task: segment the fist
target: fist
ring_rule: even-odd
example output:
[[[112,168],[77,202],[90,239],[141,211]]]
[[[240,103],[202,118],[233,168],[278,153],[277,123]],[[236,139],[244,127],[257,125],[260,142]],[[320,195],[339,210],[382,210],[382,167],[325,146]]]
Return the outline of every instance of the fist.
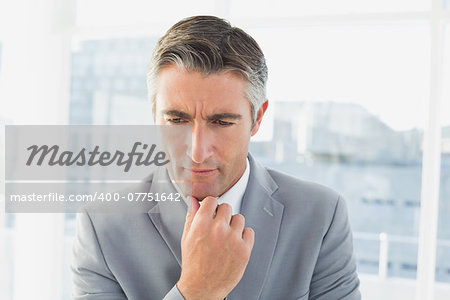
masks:
[[[245,228],[245,218],[240,214],[232,215],[232,209],[230,205],[225,203],[218,206],[216,198],[207,196],[202,202],[201,208],[196,199],[192,198],[192,211],[187,213],[184,229],[181,241],[182,261],[182,271],[177,287],[186,300],[207,299],[224,299],[228,294],[238,283],[241,279],[249,260],[254,243],[254,231],[250,228]]]

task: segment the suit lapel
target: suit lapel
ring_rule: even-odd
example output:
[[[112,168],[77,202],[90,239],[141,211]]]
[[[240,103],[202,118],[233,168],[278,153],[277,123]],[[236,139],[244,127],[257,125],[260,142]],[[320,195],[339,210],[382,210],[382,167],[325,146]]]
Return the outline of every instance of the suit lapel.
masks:
[[[251,169],[250,177],[242,203],[241,212],[245,217],[246,222],[245,227],[251,227],[255,232],[255,242],[250,259],[242,279],[229,295],[228,299],[258,299],[261,293],[272,259],[277,242],[284,206],[279,202],[273,199],[271,195],[276,191],[278,187],[265,168],[256,163],[249,153],[249,158]]]
[[[180,201],[162,201],[155,205],[148,213],[151,220],[165,242],[176,259],[181,268],[181,245],[180,243],[185,222],[185,218],[187,210],[187,206],[184,199]],[[165,168],[158,168],[153,179],[149,192],[154,195],[157,193],[160,195],[165,192],[167,196],[170,193],[174,194],[178,192],[172,184]]]

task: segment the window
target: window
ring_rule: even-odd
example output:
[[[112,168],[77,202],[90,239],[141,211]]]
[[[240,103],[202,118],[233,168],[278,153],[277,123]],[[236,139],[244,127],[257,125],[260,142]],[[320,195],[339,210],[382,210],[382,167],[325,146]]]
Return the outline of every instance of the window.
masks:
[[[187,16],[201,14],[214,14],[215,8],[214,1],[203,0],[181,1],[164,1],[152,2],[144,0],[133,0],[129,1],[113,0],[77,0],[77,18],[76,22],[78,26],[88,28],[109,26],[117,28],[123,26],[135,25],[135,27],[152,25],[167,30],[170,25]],[[160,24],[168,24],[165,28]]]
[[[441,114],[442,128],[441,158],[440,179],[440,199],[439,208],[438,233],[436,271],[436,280],[439,281],[450,283],[450,196],[450,89],[448,83],[450,80],[450,56],[448,55],[448,51],[445,51],[444,58],[444,72],[443,83],[444,81],[443,97]],[[444,49],[450,49],[450,26],[447,22],[444,33],[445,39]]]
[[[379,1],[365,0],[350,0],[336,1],[330,0],[310,1],[306,0],[294,1],[285,0],[277,1],[268,0],[256,1],[241,1],[233,0],[231,3],[231,13],[233,16],[244,17],[289,17],[311,15],[328,15],[358,13],[391,12],[411,12],[431,9],[431,0],[383,0]]]
[[[71,67],[71,85],[70,124],[152,124],[151,109],[147,95],[146,75],[149,58],[152,50],[157,40],[157,36],[152,37],[122,38],[87,40],[78,41],[72,52]]]
[[[253,35],[265,51],[270,74],[268,92],[273,112],[273,131],[278,133],[272,140],[252,143],[251,151],[269,165],[298,177],[328,185],[342,193],[347,200],[355,241],[355,249],[360,273],[379,274],[379,264],[387,264],[387,276],[393,277],[416,278],[421,184],[422,149],[425,108],[428,96],[430,41],[428,24],[419,22],[398,24],[394,23],[308,26],[252,30]],[[388,249],[385,263],[380,261],[380,233],[387,236]]]
[[[0,264],[2,267],[0,271],[0,295],[8,300],[12,298],[12,286],[13,282],[10,275],[13,270],[12,260],[13,254],[13,246],[12,221],[13,219],[11,215],[6,215],[3,206],[5,193],[3,184],[0,185],[0,202],[2,205],[0,213]],[[2,81],[2,55],[3,45],[0,40],[0,93],[1,95]],[[5,170],[5,162],[4,151],[0,151],[0,169]],[[6,116],[0,111],[0,126],[3,128],[6,122]],[[0,133],[0,148],[4,150],[4,129]],[[0,175],[0,182],[4,182],[4,171]]]
[[[254,36],[266,54],[269,71],[268,95],[270,100],[269,110],[261,130],[251,144],[251,152],[263,163],[304,179],[316,181],[338,190],[346,199],[353,231],[355,249],[365,299],[413,299],[415,294],[419,247],[424,245],[420,238],[420,217],[425,199],[421,199],[422,175],[430,170],[423,157],[437,159],[436,154],[424,153],[423,144],[427,126],[427,112],[435,86],[429,83],[436,77],[430,58],[435,59],[433,28],[434,20],[445,23],[443,39],[444,69],[441,120],[442,141],[440,154],[439,211],[431,213],[425,221],[438,218],[438,227],[435,282],[443,283],[435,286],[435,299],[447,299],[450,292],[450,115],[450,25],[450,1],[411,0],[277,1],[196,0],[151,2],[142,0],[77,0],[73,8],[66,4],[56,6],[52,1],[44,0],[45,5],[38,6],[29,0],[30,8],[23,15],[6,13],[4,2],[0,2],[0,94],[6,86],[5,81],[17,83],[28,66],[21,65],[16,73],[11,67],[11,52],[17,65],[21,60],[46,67],[52,79],[70,78],[70,85],[56,84],[70,96],[69,101],[47,101],[45,107],[53,108],[52,112],[39,110],[31,97],[21,97],[15,101],[0,103],[0,125],[11,121],[24,123],[58,115],[68,115],[67,124],[152,124],[151,110],[147,97],[145,74],[151,52],[157,40],[173,23],[186,16],[201,14],[213,14],[225,17]],[[26,273],[27,269],[17,265],[21,258],[28,259],[20,245],[33,234],[33,222],[23,222],[26,216],[6,214],[0,213],[0,265],[5,266],[0,274],[0,299],[14,299],[23,288],[15,282],[17,275]],[[60,218],[52,215],[55,223],[47,223],[47,229],[64,224],[64,231],[49,242],[60,247],[56,250],[63,263],[59,264],[50,255],[35,263],[51,263],[56,271],[48,271],[46,277],[62,278],[60,293],[55,292],[49,299],[70,299],[70,276],[69,267],[76,215],[68,214]],[[32,58],[22,45],[30,45],[15,37],[30,30],[38,34],[32,40],[37,50]],[[70,53],[53,56],[65,50],[53,37],[58,35],[73,45]],[[45,85],[34,84],[37,92],[56,86],[48,80]],[[31,107],[23,119],[16,119],[23,104]],[[8,4],[17,12],[25,12],[18,5]],[[38,64],[40,57],[54,64]],[[70,23],[65,15],[74,17],[74,24]],[[0,198],[4,197],[3,185],[0,185]],[[18,90],[17,95],[31,95]],[[0,167],[5,160],[0,156]],[[39,270],[36,265],[29,270]]]

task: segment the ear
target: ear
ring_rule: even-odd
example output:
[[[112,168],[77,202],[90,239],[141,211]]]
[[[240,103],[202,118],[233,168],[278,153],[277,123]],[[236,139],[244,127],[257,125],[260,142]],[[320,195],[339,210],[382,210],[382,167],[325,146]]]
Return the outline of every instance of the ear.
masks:
[[[266,111],[268,107],[268,100],[266,100],[260,107],[257,113],[255,123],[251,131],[251,136],[253,136],[258,132],[263,116]]]

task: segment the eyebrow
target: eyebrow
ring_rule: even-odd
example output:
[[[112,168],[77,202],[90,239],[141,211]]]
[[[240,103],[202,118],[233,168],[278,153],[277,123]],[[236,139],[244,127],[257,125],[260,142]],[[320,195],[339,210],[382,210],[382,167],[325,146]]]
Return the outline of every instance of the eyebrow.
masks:
[[[228,120],[238,120],[242,119],[242,115],[238,114],[230,113],[217,113],[219,114],[214,114],[210,116],[207,116],[207,120],[210,121],[225,119]]]
[[[175,117],[186,119],[192,119],[192,116],[184,112],[177,110],[165,110],[161,112],[163,113],[161,114],[165,115],[169,115]]]
[[[243,119],[241,114],[229,113],[217,113],[219,114],[215,114],[208,116],[207,115],[207,120],[210,121],[218,120],[222,119],[231,120],[239,120]],[[168,115],[180,118],[190,120],[194,118],[189,114],[182,111],[176,110],[166,110],[162,112],[164,115]]]

